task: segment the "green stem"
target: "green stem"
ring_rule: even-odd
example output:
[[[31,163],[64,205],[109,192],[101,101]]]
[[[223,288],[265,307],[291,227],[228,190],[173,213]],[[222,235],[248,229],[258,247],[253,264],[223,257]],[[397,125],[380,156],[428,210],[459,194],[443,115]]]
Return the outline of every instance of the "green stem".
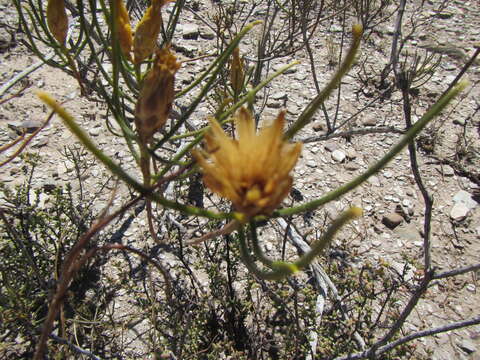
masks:
[[[218,59],[218,66],[210,75],[209,79],[198,95],[181,117],[172,127],[170,131],[155,145],[153,151],[159,148],[172,137],[195,110],[202,100],[210,90],[217,77],[218,73],[223,70],[226,63],[229,57],[243,37],[255,26],[261,23],[261,21],[255,21],[245,26],[242,30],[232,41],[228,48],[222,53]]]
[[[293,268],[289,268],[287,263],[283,263],[288,266],[282,266],[277,263],[273,263],[272,265],[276,265],[276,270],[272,271],[264,271],[258,268],[250,254],[246,244],[246,240],[243,228],[241,225],[238,230],[239,238],[240,255],[243,262],[248,270],[260,278],[266,280],[281,280],[297,271]]]
[[[308,266],[323,250],[332,240],[336,233],[349,221],[359,217],[362,215],[362,209],[356,207],[352,207],[346,211],[341,214],[338,218],[333,221],[327,230],[320,239],[313,244],[310,251],[306,253],[298,260],[294,264],[298,269],[302,269]]]
[[[103,163],[111,172],[133,188],[144,196],[158,203],[167,208],[173,209],[191,215],[201,216],[212,219],[227,219],[225,218],[235,219],[235,213],[226,214],[224,213],[216,213],[203,209],[197,207],[184,205],[164,198],[153,192],[153,190],[145,187],[134,179],[128,174],[109,157],[96,147],[88,136],[76,123],[73,117],[50,96],[44,92],[38,92],[39,98],[49,106],[62,118],[69,129],[74,133],[87,149],[93,153],[95,157]]]
[[[361,36],[363,31],[361,25],[356,25],[352,26],[353,42],[348,52],[346,57],[338,70],[334,76],[323,90],[310,102],[294,124],[291,127],[284,135],[285,139],[290,139],[309,122],[319,107],[321,106],[331,93],[339,84],[344,75],[348,72],[353,63],[360,44]]]
[[[258,268],[255,263],[248,250],[243,228],[239,228],[240,251],[242,259],[249,270],[259,277],[266,280],[281,280],[301,270],[310,265],[314,258],[318,256],[323,250],[332,240],[336,233],[349,221],[362,216],[362,209],[353,207],[342,213],[338,218],[334,220],[325,233],[318,241],[313,244],[310,251],[294,262],[273,261],[264,255],[259,245],[254,221],[250,221],[253,250],[256,257],[266,266],[272,269],[271,271],[265,271]]]
[[[274,79],[282,74],[290,68],[300,63],[297,61],[293,61],[293,62],[282,67],[277,71],[269,76],[267,78],[254,88],[250,90],[250,91],[231,107],[220,115],[218,120],[223,124],[230,120],[225,120],[244,104],[253,98],[254,98],[257,93]],[[199,130],[171,137],[170,140],[176,140],[187,137],[194,136],[201,134],[210,129],[210,126],[207,126]]]
[[[468,85],[468,81],[463,81],[453,88],[436,102],[419,121],[416,122],[405,134],[396,145],[391,148],[379,161],[367,169],[366,172],[351,181],[328,193],[316,200],[294,207],[282,209],[274,212],[272,217],[289,216],[299,213],[313,210],[331,201],[340,197],[360,185],[370,177],[378,172],[403,150],[406,145],[412,141],[419,132],[449,104],[451,100],[455,97]]]

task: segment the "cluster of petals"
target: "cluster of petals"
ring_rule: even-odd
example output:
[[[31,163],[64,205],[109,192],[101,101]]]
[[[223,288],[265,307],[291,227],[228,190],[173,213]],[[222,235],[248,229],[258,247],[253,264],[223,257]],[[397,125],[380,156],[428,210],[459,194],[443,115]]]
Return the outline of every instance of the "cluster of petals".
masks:
[[[249,217],[261,214],[270,214],[283,200],[288,194],[292,185],[292,178],[290,174],[298,159],[302,147],[300,143],[291,144],[285,141],[283,135],[283,130],[285,122],[285,112],[281,112],[271,125],[264,127],[257,133],[254,119],[246,108],[241,108],[235,116],[236,139],[227,136],[218,122],[214,119],[210,119],[211,129],[205,136],[206,147],[204,151],[194,150],[193,155],[204,172],[204,182],[213,192],[232,201],[235,209]]]

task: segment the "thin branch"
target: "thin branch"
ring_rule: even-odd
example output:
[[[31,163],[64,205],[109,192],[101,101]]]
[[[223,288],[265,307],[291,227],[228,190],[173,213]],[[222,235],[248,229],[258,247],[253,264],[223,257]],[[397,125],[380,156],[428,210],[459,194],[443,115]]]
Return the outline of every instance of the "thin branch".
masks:
[[[371,348],[368,352],[368,356],[373,356],[377,353],[378,349],[387,343],[400,329],[410,314],[416,306],[421,297],[424,295],[433,276],[433,270],[428,270],[430,271],[426,271],[424,277],[402,312],[399,317],[392,326],[386,335],[375,344]]]
[[[471,265],[464,267],[447,271],[434,275],[433,279],[435,280],[440,279],[446,278],[463,274],[474,271],[476,271],[480,270],[480,263],[472,265]]]
[[[400,345],[404,344],[410,341],[423,337],[429,336],[470,326],[480,324],[480,316],[478,316],[468,320],[464,320],[456,322],[446,325],[426,330],[421,331],[408,335],[397,340],[387,344],[379,348],[375,353],[375,355],[379,355],[389,351]],[[365,351],[335,358],[334,360],[355,360],[364,359],[370,356],[371,349]]]
[[[321,135],[306,138],[299,141],[303,143],[308,143],[327,140],[329,139],[341,137],[349,137],[355,135],[362,135],[384,133],[393,133],[404,134],[406,131],[399,129],[392,126],[383,126],[385,127],[362,128],[354,129],[342,132],[339,132]]]
[[[96,360],[100,360],[102,359],[98,357],[92,353],[88,351],[81,348],[65,339],[60,337],[53,334],[49,336],[57,342],[66,345],[75,352],[82,355],[86,356],[91,359]]]

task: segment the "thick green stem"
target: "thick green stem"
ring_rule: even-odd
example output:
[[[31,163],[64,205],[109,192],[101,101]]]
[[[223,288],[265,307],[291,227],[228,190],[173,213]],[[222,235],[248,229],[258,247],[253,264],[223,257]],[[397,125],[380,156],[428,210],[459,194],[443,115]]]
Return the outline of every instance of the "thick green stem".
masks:
[[[312,245],[311,250],[294,262],[273,261],[263,253],[259,245],[254,221],[250,222],[253,249],[255,255],[263,264],[271,269],[271,271],[265,271],[258,268],[255,263],[249,252],[244,234],[243,229],[239,229],[240,248],[242,259],[249,270],[259,277],[266,280],[280,280],[301,270],[310,265],[314,258],[318,256],[332,240],[336,233],[348,222],[353,219],[360,217],[362,214],[362,209],[353,207],[344,212],[336,219],[332,223],[322,237]]]
[[[414,140],[415,136],[434,118],[449,104],[451,100],[459,94],[468,84],[468,81],[461,82],[442,97],[429,109],[425,115],[410,128],[395,146],[376,163],[368,168],[366,172],[349,182],[326,194],[322,197],[316,200],[298,206],[279,210],[273,213],[273,217],[288,216],[299,213],[313,210],[329,202],[342,196],[360,185],[370,177],[379,171],[404,149],[407,144]]]
[[[334,76],[327,85],[307,106],[297,120],[285,134],[285,139],[290,139],[309,122],[315,113],[328,97],[331,93],[339,84],[344,75],[348,72],[353,63],[360,44],[361,37],[363,29],[359,24],[353,26],[352,30],[353,36],[353,42],[349,50],[345,59]]]
[[[218,219],[235,218],[235,214],[216,213],[203,209],[178,203],[164,198],[153,192],[152,188],[147,188],[135,180],[128,174],[109,157],[96,147],[89,137],[85,133],[76,123],[73,117],[50,96],[44,92],[38,92],[39,98],[54,110],[64,121],[68,128],[72,131],[88,150],[92,152],[96,158],[102,162],[112,173],[143,195],[151,200],[160,204],[165,207],[173,209],[191,215],[195,215],[205,217],[212,219]]]

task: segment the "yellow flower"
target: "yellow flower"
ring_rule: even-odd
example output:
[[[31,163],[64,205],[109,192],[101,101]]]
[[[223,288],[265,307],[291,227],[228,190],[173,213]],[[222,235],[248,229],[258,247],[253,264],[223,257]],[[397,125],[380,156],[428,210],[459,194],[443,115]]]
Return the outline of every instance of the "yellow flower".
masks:
[[[172,0],[152,0],[151,6],[148,7],[144,15],[136,27],[134,37],[133,47],[134,49],[134,59],[136,64],[140,63],[155,51],[156,43],[161,27],[162,21],[161,8]]]
[[[54,38],[61,44],[65,44],[67,36],[68,28],[68,19],[65,8],[65,4],[64,0],[49,0],[47,6],[46,14],[47,18],[48,27]]]
[[[140,137],[143,143],[148,142],[157,130],[158,131],[164,125],[170,112],[174,97],[174,86],[175,74],[180,67],[180,63],[176,62],[176,58],[170,51],[168,46],[158,51],[157,52],[153,67],[149,70],[144,79],[135,110],[135,123]]]
[[[127,59],[131,61],[131,51],[133,43],[133,38],[132,33],[129,16],[123,0],[115,0],[115,5],[117,10],[116,23],[116,28],[117,36],[120,46],[122,52]]]
[[[254,120],[247,109],[241,108],[235,117],[237,139],[229,138],[215,119],[210,119],[211,131],[205,135],[206,145],[206,152],[195,151],[191,152],[204,172],[204,182],[210,189],[221,196],[231,200],[236,210],[249,217],[261,214],[270,214],[282,201],[289,193],[292,183],[292,178],[289,174],[297,161],[302,147],[300,143],[291,144],[284,141],[283,136],[283,129],[285,121],[285,111],[281,112],[273,124],[262,129],[256,134]]]

